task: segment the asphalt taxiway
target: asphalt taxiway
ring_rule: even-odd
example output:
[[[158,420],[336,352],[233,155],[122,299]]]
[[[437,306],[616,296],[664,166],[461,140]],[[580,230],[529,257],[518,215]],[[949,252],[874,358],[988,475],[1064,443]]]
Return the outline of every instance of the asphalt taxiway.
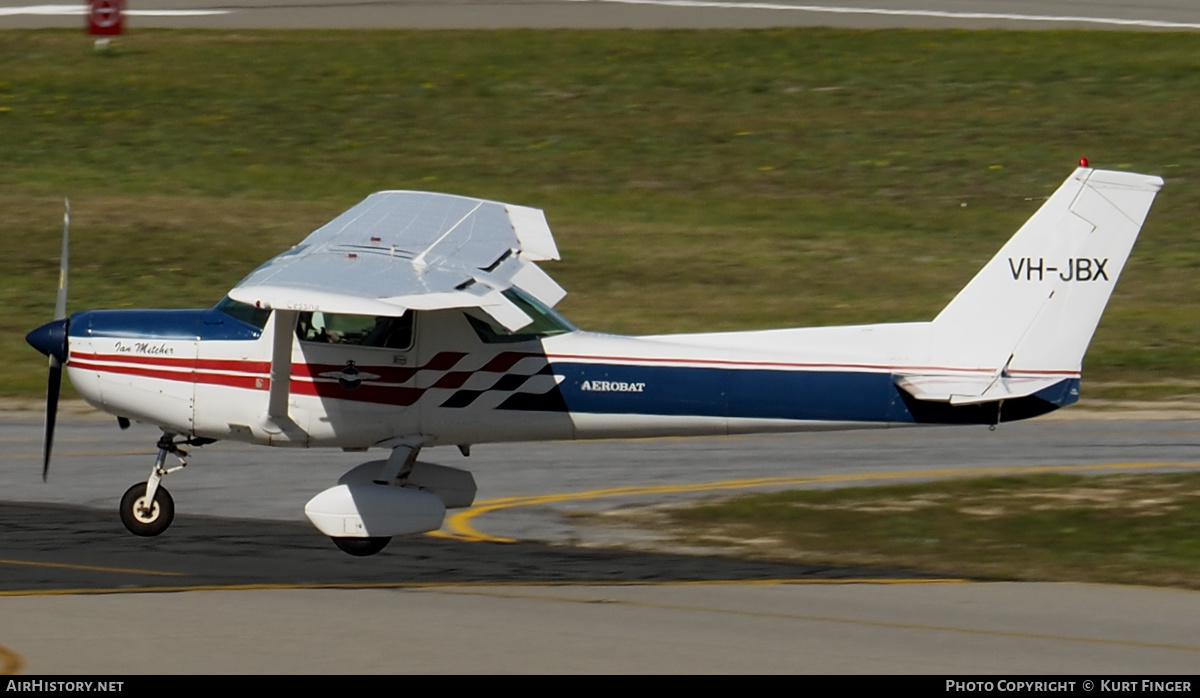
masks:
[[[1081,680],[1162,673],[1193,675],[1200,653],[1195,620],[1197,595],[1171,591],[1076,585],[1005,584],[837,585],[713,585],[645,586],[443,586],[395,589],[214,591],[205,593],[2,598],[0,663],[29,674],[257,673],[278,674],[333,673],[768,673],[1073,674]]]
[[[480,512],[452,520],[446,530],[476,540],[519,539],[555,543],[590,542],[587,518],[574,515],[700,495],[758,488],[885,483],[923,478],[1030,472],[1046,469],[1085,473],[1194,467],[1200,460],[1200,422],[1189,420],[1070,419],[1071,409],[1057,413],[1062,417],[1001,425],[995,432],[985,427],[937,427],[768,435],[483,445],[464,458],[453,448],[425,449],[421,459],[472,471],[478,484]],[[42,416],[34,411],[0,415],[0,469],[4,481],[0,502],[64,505],[111,512],[126,487],[146,478],[153,462],[158,430],[139,423],[122,432],[114,419],[97,414],[61,416],[48,483],[41,480]],[[223,442],[192,450],[188,468],[165,479],[180,516],[205,515],[224,518],[304,523],[303,504],[314,494],[332,485],[345,470],[379,455],[308,449],[267,449]]]
[[[64,416],[48,483],[40,481],[40,416],[16,413],[0,419],[0,523],[6,532],[0,551],[0,669],[28,673],[542,671],[664,672],[1187,673],[1200,658],[1200,618],[1196,592],[1094,585],[977,583],[961,579],[935,579],[903,569],[834,568],[678,554],[632,530],[594,525],[590,513],[681,497],[783,486],[826,486],[1044,469],[1083,473],[1200,468],[1200,423],[1191,421],[1044,421],[985,428],[934,428],[693,439],[664,439],[479,446],[466,460],[452,449],[431,449],[429,460],[471,469],[479,482],[481,507],[437,536],[397,539],[381,554],[364,560],[345,556],[301,519],[303,503],[363,455],[214,444],[195,451],[187,469],[166,478],[177,504],[176,524],[160,538],[142,539],[126,534],[115,513],[116,498],[149,471],[156,432],[142,424],[121,432],[111,419]]]

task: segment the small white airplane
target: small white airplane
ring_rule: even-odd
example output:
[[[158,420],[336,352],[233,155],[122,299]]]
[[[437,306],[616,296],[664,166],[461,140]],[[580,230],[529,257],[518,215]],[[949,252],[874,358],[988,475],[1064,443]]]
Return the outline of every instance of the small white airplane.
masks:
[[[470,472],[416,461],[423,448],[455,444],[467,456],[472,445],[493,442],[799,431],[918,424],[995,424],[1039,415],[1077,401],[1082,358],[1162,180],[1153,176],[1092,169],[1082,164],[933,321],[723,333],[626,337],[580,331],[551,309],[566,293],[534,263],[558,258],[557,248],[541,210],[452,195],[405,191],[377,192],[254,271],[213,308],[197,310],[96,310],[65,315],[69,213],[65,218],[61,276],[55,318],[26,337],[50,362],[43,472],[48,471],[62,369],[88,404],[116,416],[123,429],[134,419],[162,429],[150,477],[128,489],[119,506],[124,525],[136,535],[157,536],[171,524],[175,505],[160,480],[185,465],[183,446],[229,440],[274,446],[388,449],[388,458],[362,463],[305,505],[312,524],[350,555],[374,555],[394,536],[439,529],[447,508],[471,505],[475,484]]]

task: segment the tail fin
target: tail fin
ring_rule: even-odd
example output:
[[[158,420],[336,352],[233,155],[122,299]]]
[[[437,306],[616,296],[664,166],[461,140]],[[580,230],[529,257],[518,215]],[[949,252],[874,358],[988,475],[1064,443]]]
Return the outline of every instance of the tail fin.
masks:
[[[994,370],[998,376],[1016,372],[1047,375],[1079,372],[1085,352],[1153,200],[1164,181],[1157,176],[1078,168],[935,319],[931,327],[932,353],[938,365]]]

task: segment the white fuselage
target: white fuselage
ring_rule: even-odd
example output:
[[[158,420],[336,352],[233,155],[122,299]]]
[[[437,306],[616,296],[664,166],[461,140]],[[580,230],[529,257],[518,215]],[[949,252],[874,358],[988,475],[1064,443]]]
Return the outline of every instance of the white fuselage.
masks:
[[[159,425],[169,431],[208,438],[287,446],[359,448],[388,445],[398,438],[420,436],[426,445],[846,428],[965,419],[933,419],[913,412],[895,377],[915,372],[954,379],[988,380],[995,368],[928,364],[928,323],[916,323],[714,334],[626,337],[576,331],[531,341],[487,343],[473,330],[461,309],[417,313],[411,347],[398,349],[296,340],[293,344],[286,420],[266,416],[271,377],[273,319],[255,336],[225,338],[196,312],[197,336],[105,336],[117,332],[75,330],[89,321],[85,312],[73,320],[68,372],[73,385],[88,402],[110,413]],[[992,416],[984,414],[965,420],[987,423]],[[1077,379],[1078,372],[1063,372],[1062,381]]]

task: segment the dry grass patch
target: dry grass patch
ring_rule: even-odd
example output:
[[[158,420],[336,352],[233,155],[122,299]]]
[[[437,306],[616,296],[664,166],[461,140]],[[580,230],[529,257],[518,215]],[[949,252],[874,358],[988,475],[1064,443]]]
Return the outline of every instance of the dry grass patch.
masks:
[[[1200,472],[1085,477],[1054,475],[943,481],[913,485],[825,490],[801,490],[715,499],[700,503],[620,510],[616,522],[661,531],[675,545],[696,548],[718,548],[734,554],[826,564],[861,564],[884,565],[948,575],[1003,579],[1111,582],[1200,588]]]

